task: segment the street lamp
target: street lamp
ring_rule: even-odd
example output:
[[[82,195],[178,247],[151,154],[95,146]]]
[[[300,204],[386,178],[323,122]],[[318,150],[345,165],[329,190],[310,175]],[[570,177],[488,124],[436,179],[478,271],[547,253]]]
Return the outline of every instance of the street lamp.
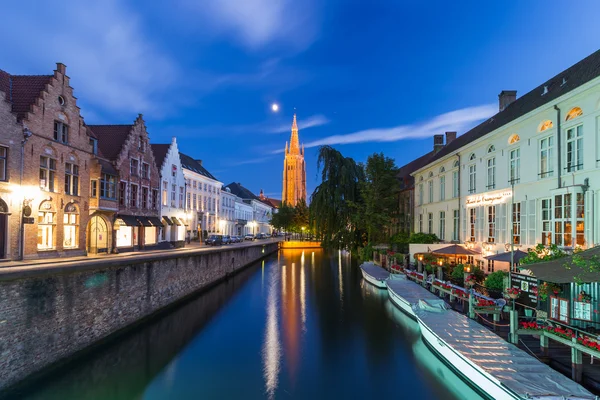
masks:
[[[301,227],[302,233],[302,240],[304,240],[304,233],[305,227],[303,226]]]

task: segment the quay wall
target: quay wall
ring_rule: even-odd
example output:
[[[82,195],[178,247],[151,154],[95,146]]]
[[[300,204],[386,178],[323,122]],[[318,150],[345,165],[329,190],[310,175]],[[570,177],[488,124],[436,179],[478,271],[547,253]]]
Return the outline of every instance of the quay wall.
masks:
[[[280,244],[280,248],[283,249],[288,249],[309,248],[321,248],[321,243],[316,241],[297,241],[291,240],[293,241],[281,241]]]
[[[5,389],[27,377],[49,366],[57,364],[96,343],[143,320],[162,309],[214,284],[245,267],[278,250],[278,242],[226,248],[178,251],[41,265],[0,269],[0,390]]]

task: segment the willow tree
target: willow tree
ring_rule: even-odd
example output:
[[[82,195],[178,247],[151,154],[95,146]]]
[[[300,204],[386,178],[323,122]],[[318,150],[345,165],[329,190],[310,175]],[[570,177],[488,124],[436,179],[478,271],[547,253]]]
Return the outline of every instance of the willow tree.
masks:
[[[311,222],[317,235],[321,237],[323,247],[336,249],[345,248],[355,248],[361,244],[361,217],[363,206],[363,202],[361,194],[361,188],[365,179],[362,165],[357,163],[351,158],[345,157],[338,151],[329,146],[321,146],[319,151],[317,167],[321,174],[321,182],[311,196],[310,209]]]

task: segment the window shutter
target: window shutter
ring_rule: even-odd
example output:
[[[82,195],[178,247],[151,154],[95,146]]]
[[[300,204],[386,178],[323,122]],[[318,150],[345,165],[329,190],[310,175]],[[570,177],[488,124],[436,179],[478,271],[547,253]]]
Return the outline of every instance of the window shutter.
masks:
[[[536,199],[527,201],[529,202],[527,209],[528,212],[527,233],[528,231],[527,244],[532,247],[535,246],[536,242],[535,238],[536,236],[536,218],[535,220],[536,212]]]

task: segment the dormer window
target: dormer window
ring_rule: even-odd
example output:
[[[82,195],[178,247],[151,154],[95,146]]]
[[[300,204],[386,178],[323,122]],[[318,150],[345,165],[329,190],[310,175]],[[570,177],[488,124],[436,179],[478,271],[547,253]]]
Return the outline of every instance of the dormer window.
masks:
[[[92,151],[94,155],[97,155],[98,153],[98,143],[97,139],[93,138],[91,138],[90,137],[89,142],[92,147]]]
[[[68,142],[68,132],[69,126],[64,123],[60,121],[55,121],[54,124],[54,140],[60,142],[67,144]]]

